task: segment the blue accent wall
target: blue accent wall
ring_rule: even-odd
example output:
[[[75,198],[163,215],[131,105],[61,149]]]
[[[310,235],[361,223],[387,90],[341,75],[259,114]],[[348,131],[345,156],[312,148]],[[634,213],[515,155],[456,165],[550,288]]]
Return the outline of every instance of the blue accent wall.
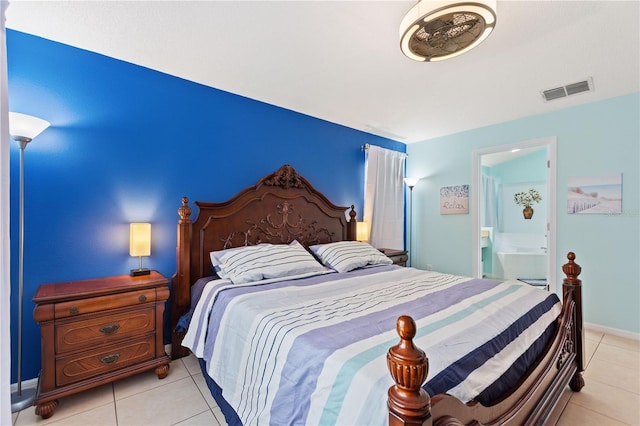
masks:
[[[128,223],[139,221],[152,223],[152,256],[143,259],[143,264],[169,277],[175,272],[176,227],[181,197],[188,196],[191,201],[223,201],[288,162],[336,205],[355,205],[361,219],[363,201],[364,155],[360,148],[366,142],[405,153],[404,144],[171,76],[125,62],[8,29],[7,38],[10,110],[40,117],[51,122],[51,126],[26,147],[25,154],[25,220],[23,380],[36,377],[40,367],[40,333],[31,315],[34,305],[31,300],[39,284],[123,274],[138,266],[138,259],[128,256]],[[11,148],[11,253],[12,269],[11,332],[17,334],[19,151],[15,143]],[[12,358],[17,356],[17,339],[12,339]],[[12,382],[16,380],[16,362],[12,362]]]

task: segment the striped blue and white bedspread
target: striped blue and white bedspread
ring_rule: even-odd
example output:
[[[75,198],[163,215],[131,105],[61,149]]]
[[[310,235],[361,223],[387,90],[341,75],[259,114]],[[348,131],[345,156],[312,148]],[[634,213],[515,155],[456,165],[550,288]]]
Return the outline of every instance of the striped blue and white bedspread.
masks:
[[[386,391],[393,383],[386,366],[386,352],[399,341],[395,328],[397,316],[412,315],[419,329],[414,342],[425,351],[429,359],[429,378],[425,387],[431,395],[447,392],[467,402],[496,384],[514,362],[532,357],[530,346],[536,342],[543,347],[542,337],[550,331],[562,307],[556,295],[514,281],[502,283],[390,266],[346,273],[252,286],[233,286],[227,281],[213,281],[204,292],[199,303],[211,307],[194,316],[183,345],[206,360],[208,374],[219,384],[225,398],[235,410],[244,424],[277,424],[370,425],[387,423]]]

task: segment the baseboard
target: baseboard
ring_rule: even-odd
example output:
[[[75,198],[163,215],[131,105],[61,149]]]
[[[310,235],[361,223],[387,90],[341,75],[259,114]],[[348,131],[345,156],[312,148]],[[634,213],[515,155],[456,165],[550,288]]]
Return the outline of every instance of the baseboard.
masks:
[[[22,381],[22,389],[37,388],[38,379],[37,377],[32,379]],[[17,387],[17,383],[13,383],[12,385],[11,383],[11,391],[12,393],[17,391],[18,385]]]
[[[636,333],[624,330],[617,329],[603,326],[595,324],[585,322],[584,324],[585,328],[591,330],[621,337],[634,340],[640,340],[640,333]]]

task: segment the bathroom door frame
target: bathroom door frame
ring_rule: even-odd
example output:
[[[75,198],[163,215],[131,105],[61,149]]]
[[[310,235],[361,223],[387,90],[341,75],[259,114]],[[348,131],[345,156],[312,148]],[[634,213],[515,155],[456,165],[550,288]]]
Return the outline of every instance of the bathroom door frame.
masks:
[[[556,161],[556,136],[543,138],[484,148],[473,151],[472,168],[472,188],[476,189],[471,201],[472,211],[472,225],[473,229],[472,242],[472,269],[474,277],[481,279],[483,275],[481,257],[482,252],[480,235],[481,233],[480,214],[481,202],[482,198],[481,193],[481,175],[482,155],[492,154],[519,149],[540,147],[546,148],[547,156],[547,213],[547,281],[550,292],[556,292],[556,279],[557,275],[556,266],[556,224],[557,220],[556,199],[556,178],[557,174]]]

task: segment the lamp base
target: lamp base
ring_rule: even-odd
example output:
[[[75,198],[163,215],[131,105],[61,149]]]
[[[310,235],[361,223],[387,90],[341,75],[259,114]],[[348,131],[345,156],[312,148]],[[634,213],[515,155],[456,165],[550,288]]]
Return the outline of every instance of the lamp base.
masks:
[[[150,269],[146,268],[141,268],[137,269],[134,269],[130,270],[130,275],[135,277],[136,276],[149,275],[150,273]]]
[[[31,406],[32,406],[35,399],[36,393],[36,388],[26,388],[21,390],[20,394],[16,391],[11,394],[11,412],[15,413]]]

